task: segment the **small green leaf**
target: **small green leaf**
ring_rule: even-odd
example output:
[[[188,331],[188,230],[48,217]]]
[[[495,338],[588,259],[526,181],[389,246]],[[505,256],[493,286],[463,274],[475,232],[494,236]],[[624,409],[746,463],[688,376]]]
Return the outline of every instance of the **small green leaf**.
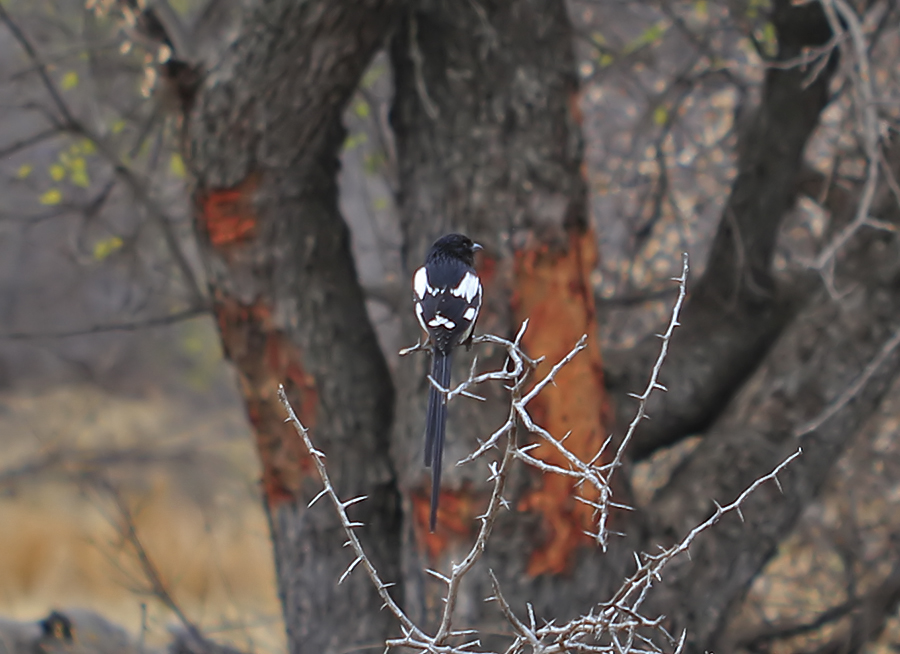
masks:
[[[657,106],[653,113],[653,119],[655,124],[659,126],[663,126],[666,124],[668,117],[668,109],[663,105],[659,105],[661,106]]]
[[[87,138],[80,140],[80,150],[82,154],[88,155],[92,154],[96,152],[96,147],[93,141]]]
[[[117,134],[123,131],[126,126],[126,121],[121,119],[114,122],[111,127],[112,134]]]
[[[363,164],[365,172],[369,174],[377,174],[382,169],[386,162],[386,156],[381,152],[379,151],[365,155]]]
[[[358,117],[363,118],[367,118],[370,114],[370,106],[365,100],[361,100],[354,105],[354,111]]]
[[[90,185],[90,180],[87,171],[86,162],[83,157],[78,157],[73,159],[70,166],[70,180],[73,185],[84,188],[88,188]]]
[[[610,66],[614,61],[614,57],[607,53],[603,53],[598,59],[597,63],[600,68],[604,68]]]
[[[179,178],[185,178],[186,174],[186,170],[182,157],[177,153],[173,153],[170,158],[169,169],[173,175]]]
[[[386,71],[386,67],[381,64],[374,66],[365,73],[361,81],[361,86],[364,88],[371,88],[379,78],[383,76]]]
[[[39,202],[44,205],[54,205],[59,204],[62,200],[62,192],[54,188],[47,191],[40,196]]]
[[[354,149],[368,142],[368,138],[366,133],[362,132],[352,134],[348,135],[344,143],[344,149],[349,151]]]
[[[25,179],[30,175],[33,170],[33,165],[29,164],[22,164],[18,169],[16,175],[17,179]]]
[[[79,82],[79,78],[78,74],[74,71],[67,71],[63,77],[61,82],[61,86],[63,90],[69,90],[77,86]]]
[[[124,245],[121,238],[117,236],[113,236],[100,240],[94,245],[93,256],[96,261],[102,261]]]
[[[694,11],[696,15],[700,18],[704,19],[708,17],[708,5],[706,0],[697,0],[694,4]]]
[[[774,24],[768,21],[763,27],[762,38],[764,49],[768,55],[773,56],[777,53],[777,37]]]
[[[48,170],[49,174],[54,181],[60,181],[65,178],[66,173],[65,169],[62,165],[58,164],[52,164]]]
[[[668,28],[668,26],[661,22],[657,22],[646,29],[635,39],[624,46],[623,51],[627,54],[649,45],[654,44],[662,37]]]

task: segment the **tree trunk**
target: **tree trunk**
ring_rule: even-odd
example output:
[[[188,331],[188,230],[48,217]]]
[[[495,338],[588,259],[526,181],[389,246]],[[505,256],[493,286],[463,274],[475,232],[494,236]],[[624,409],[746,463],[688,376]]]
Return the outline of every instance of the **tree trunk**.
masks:
[[[744,521],[728,516],[692,548],[692,562],[685,560],[668,571],[655,593],[653,607],[668,616],[676,629],[688,628],[690,651],[731,651],[730,637],[725,628],[732,609],[817,492],[852,435],[863,426],[900,370],[896,330],[900,320],[900,290],[895,281],[900,272],[894,239],[873,231],[859,234],[841,255],[837,287],[852,291],[838,303],[822,287],[781,336],[760,367],[735,396],[689,460],[659,493],[650,511],[653,541],[665,543],[680,537],[714,511],[713,499],[722,504],[732,501],[744,488],[802,445],[803,455],[781,475],[783,495],[773,483],[760,490],[743,508]],[[896,221],[900,216],[888,191],[872,213],[882,219]]]
[[[368,318],[350,250],[348,232],[337,206],[338,154],[345,136],[339,117],[366,66],[394,20],[396,1],[374,0],[340,4],[324,1],[277,0],[258,4],[245,16],[239,37],[204,84],[187,119],[187,158],[195,179],[195,222],[225,355],[235,364],[263,468],[262,488],[271,531],[290,652],[334,652],[381,643],[397,629],[364,574],[351,575],[340,587],[335,583],[350,562],[333,510],[326,502],[306,508],[322,485],[277,400],[276,389],[282,383],[319,448],[326,453],[330,472],[341,497],[369,496],[350,511],[353,518],[367,525],[360,532],[385,579],[398,579],[400,504],[388,451],[394,393],[387,367]]]
[[[809,70],[798,67],[767,70],[760,104],[738,137],[738,173],[713,242],[704,275],[693,287],[682,317],[682,326],[676,333],[660,380],[670,391],[652,396],[647,409],[653,420],[642,424],[636,435],[631,455],[642,459],[658,449],[705,430],[754,369],[813,289],[804,282],[778,288],[772,272],[772,257],[782,221],[793,206],[799,185],[805,146],[829,100],[828,88],[838,55],[808,84]],[[832,33],[819,4],[794,7],[786,0],[778,1],[771,15],[779,43],[778,61],[786,61],[800,56],[805,48],[824,45]],[[618,399],[641,388],[658,350],[657,338],[649,338],[633,351],[624,354],[610,376],[610,385]],[[633,416],[633,401],[618,401],[619,425]]]
[[[437,235],[463,230],[486,248],[478,269],[485,285],[485,303],[477,330],[511,336],[525,318],[530,321],[524,342],[531,355],[548,357],[538,373],[543,374],[587,333],[589,346],[531,408],[536,419],[558,438],[571,431],[567,445],[586,460],[595,455],[606,435],[606,409],[595,311],[588,277],[596,262],[596,242],[587,217],[571,28],[564,3],[553,0],[461,3],[441,0],[421,4],[406,17],[392,44],[396,91],[392,120],[399,158],[401,223],[406,245],[406,275],[412,273]],[[483,389],[489,400],[483,405],[462,397],[451,404],[439,527],[434,535],[427,532],[427,471],[422,464],[427,358],[419,355],[403,362],[398,373],[398,410],[394,444],[401,487],[407,500],[404,567],[408,609],[428,623],[441,608],[442,583],[424,575],[423,568],[443,570],[469,548],[488,489],[484,462],[453,466],[507,419],[503,388]],[[529,600],[542,617],[571,616],[600,598],[611,576],[602,574],[608,562],[582,532],[590,527],[590,508],[575,501],[569,480],[518,468],[507,496],[513,509],[499,520],[483,566],[494,570],[517,611]],[[459,610],[461,622],[488,624],[500,615],[485,618],[484,598],[492,594],[483,567],[464,588]],[[502,365],[502,353],[476,348],[480,368]],[[403,322],[408,342],[414,342],[420,333],[410,307]],[[466,376],[472,357],[460,351],[453,379]],[[548,445],[536,452],[551,461]]]
[[[397,141],[404,271],[409,278],[436,236],[462,230],[486,246],[478,267],[485,285],[485,304],[477,330],[511,335],[525,318],[530,320],[524,343],[532,356],[546,356],[541,375],[587,333],[590,346],[531,407],[533,417],[583,459],[591,459],[607,435],[607,408],[590,277],[598,253],[586,210],[571,31],[564,3],[547,0],[453,2],[430,0],[403,14],[388,0],[344,4],[272,0],[247,15],[240,38],[203,86],[187,122],[188,161],[195,177],[196,226],[224,349],[238,370],[263,467],[263,483],[291,652],[330,652],[380,645],[396,628],[363,574],[335,583],[350,562],[330,506],[305,507],[320,487],[295,435],[283,423],[274,390],[282,383],[326,458],[341,497],[369,496],[351,515],[367,525],[361,536],[383,578],[398,584],[406,611],[426,629],[440,611],[445,585],[425,575],[426,567],[445,571],[469,546],[487,497],[485,462],[453,466],[506,419],[505,390],[486,388],[484,405],[462,397],[452,402],[438,530],[428,533],[428,472],[422,460],[428,361],[419,354],[401,360],[396,378],[398,412],[389,372],[368,319],[337,200],[337,155],[344,138],[340,112],[390,25],[398,25],[391,46],[396,92],[392,121]],[[726,521],[696,544],[694,560],[669,569],[653,598],[653,608],[668,616],[673,630],[688,629],[693,651],[728,644],[725,626],[730,611],[821,483],[849,433],[859,427],[900,365],[895,354],[886,358],[849,403],[799,437],[795,427],[828,407],[882,347],[900,316],[895,255],[873,234],[848,250],[840,282],[856,286],[845,310],[821,291],[803,308],[780,302],[770,278],[771,253],[781,219],[790,206],[804,147],[825,102],[829,70],[806,89],[797,70],[772,70],[740,158],[740,171],[710,261],[687,310],[681,352],[669,373],[674,394],[660,404],[641,444],[648,452],[712,421],[739,384],[753,374],[690,460],[644,514],[614,517],[625,534],[604,556],[582,532],[591,526],[591,509],[575,501],[570,481],[516,466],[506,494],[512,508],[499,519],[484,559],[461,589],[457,617],[464,625],[494,630],[504,619],[482,601],[492,593],[485,570],[493,569],[517,613],[530,601],[540,619],[572,618],[607,598],[631,567],[631,551],[675,539],[710,514],[713,498],[725,503],[802,442],[807,453],[785,475],[786,499],[767,489],[744,508],[747,525]],[[773,15],[784,59],[828,39],[816,7],[795,8],[780,0]],[[464,377],[475,353],[481,369],[503,365],[503,352],[481,347],[457,355],[454,380]],[[407,343],[419,336],[411,301],[402,323]],[[645,381],[650,365],[640,358],[631,364]],[[543,445],[532,452],[551,461],[554,452]],[[781,331],[781,336],[761,366],[756,366]],[[700,412],[681,411],[697,401]]]

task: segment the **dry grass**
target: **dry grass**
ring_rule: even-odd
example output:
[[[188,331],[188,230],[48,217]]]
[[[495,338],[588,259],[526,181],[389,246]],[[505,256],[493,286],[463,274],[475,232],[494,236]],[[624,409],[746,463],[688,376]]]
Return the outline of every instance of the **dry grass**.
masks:
[[[132,508],[138,533],[181,607],[209,633],[241,646],[269,652],[283,649],[284,639],[266,523],[256,494],[257,461],[240,407],[208,409],[200,413],[186,402],[167,398],[127,399],[109,396],[89,386],[52,389],[40,395],[0,396],[0,473],[57,448],[76,448],[79,453],[113,447],[188,452],[172,460],[115,465],[100,471],[120,489]],[[67,474],[59,465],[0,486],[0,615],[29,620],[46,615],[54,607],[82,606],[96,610],[138,635],[142,625],[142,603],[146,603],[147,641],[163,642],[174,619],[140,589],[144,586],[133,556],[121,543],[114,506],[103,493]]]

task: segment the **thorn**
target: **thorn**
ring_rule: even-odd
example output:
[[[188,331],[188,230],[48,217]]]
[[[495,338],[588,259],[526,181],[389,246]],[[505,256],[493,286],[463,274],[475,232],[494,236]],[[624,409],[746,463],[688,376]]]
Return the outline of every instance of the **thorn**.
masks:
[[[574,495],[575,500],[584,504],[593,507],[594,509],[601,510],[603,506],[579,495]]]
[[[742,523],[746,523],[741,509],[739,505],[737,508],[736,506],[736,511]]]
[[[773,479],[782,495],[784,495],[784,492],[781,484],[777,476],[778,475],[773,475]]]
[[[322,497],[327,494],[328,490],[327,488],[323,488],[308,504],[307,507],[310,508]]]
[[[353,504],[361,502],[367,499],[367,495],[363,495],[346,501],[342,503],[342,507],[345,509]]]
[[[432,569],[425,569],[426,573],[430,575],[447,584],[450,584],[450,579],[444,575]]]
[[[338,582],[338,585],[342,584],[344,580],[348,577],[355,567],[363,560],[363,556],[358,556],[350,565],[340,578]]]
[[[614,502],[609,502],[609,506],[613,508],[629,511],[634,511],[634,508],[628,505]]]

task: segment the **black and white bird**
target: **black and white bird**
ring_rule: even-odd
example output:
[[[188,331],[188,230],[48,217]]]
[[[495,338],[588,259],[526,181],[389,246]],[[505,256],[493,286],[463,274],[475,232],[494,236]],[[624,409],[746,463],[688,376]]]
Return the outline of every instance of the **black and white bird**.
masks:
[[[482,247],[462,234],[448,234],[437,240],[430,249],[423,266],[416,271],[413,282],[416,315],[420,324],[428,335],[432,352],[432,378],[442,389],[449,389],[453,348],[461,344],[470,345],[474,328],[482,304],[482,285],[474,267],[474,254]],[[432,468],[432,484],[430,526],[432,532],[435,527],[440,486],[442,455],[447,418],[445,397],[434,385],[430,384],[425,436],[425,465]]]

